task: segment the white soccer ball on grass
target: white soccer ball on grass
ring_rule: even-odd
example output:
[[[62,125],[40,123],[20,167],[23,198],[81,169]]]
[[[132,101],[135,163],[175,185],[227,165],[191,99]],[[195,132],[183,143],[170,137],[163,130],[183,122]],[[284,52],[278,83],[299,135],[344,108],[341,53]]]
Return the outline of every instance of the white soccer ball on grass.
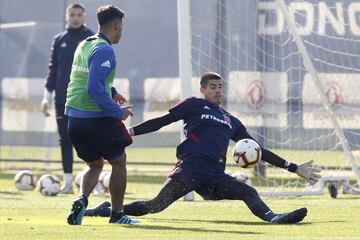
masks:
[[[250,186],[251,186],[252,182],[251,183],[251,178],[245,173],[241,172],[237,172],[230,175],[235,178],[238,181],[246,184]]]
[[[109,191],[109,187],[111,175],[111,172],[108,172],[104,177],[102,183],[104,187],[105,190],[106,188],[108,192]]]
[[[102,195],[109,191],[108,190],[108,184],[106,187],[104,184],[104,179],[106,175],[110,174],[110,171],[104,170],[106,171],[102,171],[99,177],[98,182],[93,191],[94,194],[97,195]],[[79,191],[80,191],[82,179],[85,172],[86,170],[87,172],[87,168],[86,168],[79,172],[78,172],[75,178],[74,182]]]
[[[111,174],[111,171],[105,170],[103,171],[102,172],[99,177],[98,183],[101,185],[104,190],[104,192],[109,192],[109,182]],[[105,181],[105,177],[106,177],[106,184]],[[108,177],[105,176],[109,175],[109,177]]]
[[[84,173],[84,170],[80,171],[79,171],[75,177],[74,181],[75,185],[80,192],[80,190],[81,184]]]
[[[60,189],[61,185],[60,180],[56,175],[52,174],[46,174],[40,177],[38,184],[40,193],[45,196],[56,196],[60,191]]]
[[[28,170],[22,170],[18,172],[17,172],[14,178],[15,182],[15,185],[18,190],[34,190],[36,186],[36,176],[32,174],[32,172]]]

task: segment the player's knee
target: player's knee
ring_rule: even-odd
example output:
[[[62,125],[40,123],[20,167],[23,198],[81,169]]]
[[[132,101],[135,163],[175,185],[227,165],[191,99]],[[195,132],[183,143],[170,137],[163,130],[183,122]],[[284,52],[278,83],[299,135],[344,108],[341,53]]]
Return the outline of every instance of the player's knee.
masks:
[[[247,186],[246,192],[244,196],[247,198],[252,199],[257,196],[258,196],[258,193],[256,189],[250,186]]]
[[[93,169],[94,170],[100,170],[100,172],[103,168],[104,164],[104,161],[101,157],[101,159],[91,162],[88,163],[89,168]]]
[[[110,165],[112,165],[112,167],[120,168],[124,168],[126,165],[126,155],[124,152],[122,155],[117,157],[110,160],[109,161]]]

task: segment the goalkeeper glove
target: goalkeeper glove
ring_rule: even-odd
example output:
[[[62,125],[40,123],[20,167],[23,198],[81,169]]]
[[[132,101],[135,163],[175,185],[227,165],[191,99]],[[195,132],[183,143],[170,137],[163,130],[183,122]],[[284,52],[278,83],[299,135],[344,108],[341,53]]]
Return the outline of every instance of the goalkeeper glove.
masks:
[[[52,92],[51,92],[46,89],[45,88],[44,93],[41,105],[41,110],[45,117],[46,117],[50,116],[49,111],[51,105],[52,97]]]
[[[313,162],[313,160],[310,160],[306,162],[298,165],[297,168],[296,172],[299,176],[303,178],[312,185],[313,185],[318,182],[321,177],[321,175],[316,173],[322,172],[321,171],[321,170],[312,166]]]

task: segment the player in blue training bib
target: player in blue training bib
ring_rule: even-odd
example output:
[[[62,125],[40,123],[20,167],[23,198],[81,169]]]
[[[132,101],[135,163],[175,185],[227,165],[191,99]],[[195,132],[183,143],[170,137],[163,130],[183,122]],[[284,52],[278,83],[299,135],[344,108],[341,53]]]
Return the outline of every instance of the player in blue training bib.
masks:
[[[226,155],[230,139],[236,141],[246,138],[252,138],[248,133],[244,125],[236,118],[226,111],[220,106],[222,94],[222,77],[215,72],[208,72],[201,75],[200,88],[203,98],[192,97],[180,102],[174,107],[170,109],[167,115],[149,120],[128,129],[131,135],[138,135],[156,131],[162,127],[182,119],[184,120],[184,132],[186,139],[177,148],[177,156],[178,162],[156,197],[147,201],[135,201],[124,206],[124,214],[139,216],[162,211],[175,201],[190,192],[195,191],[207,200],[219,200],[224,199],[244,201],[253,214],[265,221],[278,224],[295,223],[302,221],[307,213],[307,208],[301,208],[291,212],[282,214],[273,213],[270,209],[260,198],[256,190],[225,173]],[[314,168],[308,163],[297,165],[283,159],[267,149],[262,148],[262,160],[276,166],[297,174],[313,185],[320,179],[319,169]],[[110,216],[110,203],[105,202],[94,208],[87,210],[86,216]]]

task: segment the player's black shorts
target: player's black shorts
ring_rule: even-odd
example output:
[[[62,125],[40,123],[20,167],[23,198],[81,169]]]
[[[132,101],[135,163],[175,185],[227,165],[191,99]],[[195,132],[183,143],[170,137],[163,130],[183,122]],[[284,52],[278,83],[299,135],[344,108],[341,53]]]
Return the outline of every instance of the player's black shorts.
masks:
[[[123,154],[126,146],[131,145],[132,140],[125,127],[122,121],[120,120],[108,117],[104,118],[79,118],[69,117],[68,128],[69,135],[79,157],[86,162],[96,161],[102,157],[107,160],[110,161],[117,158]]]
[[[250,192],[253,189],[247,185],[236,180],[236,179],[225,173],[223,167],[210,159],[202,156],[193,156],[182,161],[178,161],[174,169],[169,176],[173,180],[182,182],[187,192],[191,191],[195,191],[205,199],[208,200],[235,199],[242,199],[242,197]]]
[[[214,162],[214,161],[203,156],[192,156],[183,160],[179,160],[176,165],[172,172],[170,173],[169,177],[175,179],[180,180],[190,191],[195,190],[210,182],[215,184],[218,181],[229,175],[224,173],[224,169],[218,164]]]

